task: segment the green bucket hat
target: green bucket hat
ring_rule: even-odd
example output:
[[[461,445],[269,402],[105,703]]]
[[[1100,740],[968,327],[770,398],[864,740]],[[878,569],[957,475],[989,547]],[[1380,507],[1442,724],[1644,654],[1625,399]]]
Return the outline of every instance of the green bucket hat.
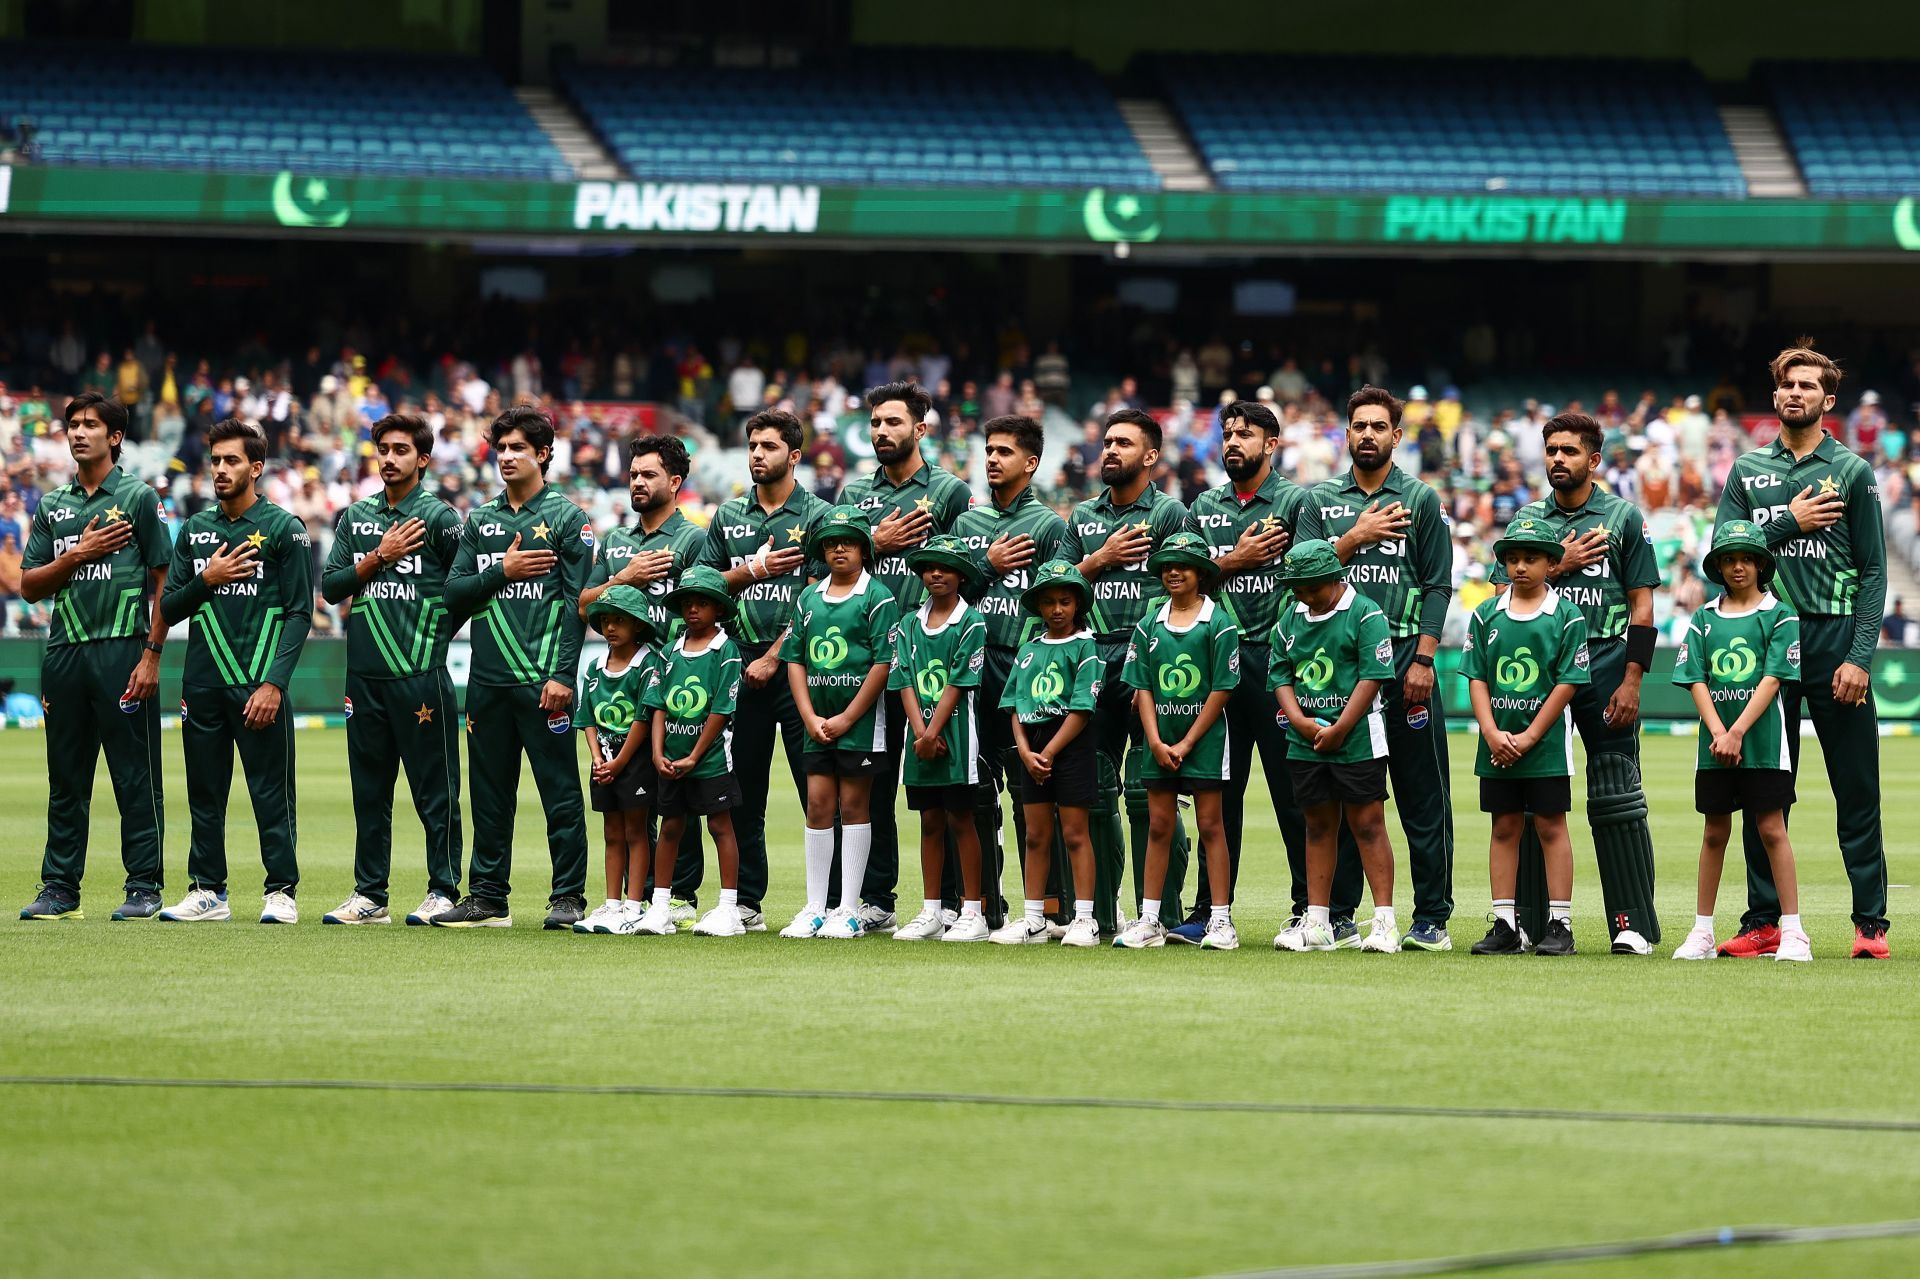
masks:
[[[1508,551],[1520,549],[1538,550],[1554,562],[1558,562],[1564,554],[1564,546],[1552,527],[1530,516],[1511,521],[1502,536],[1494,544],[1493,551],[1496,562],[1502,561]]]
[[[840,505],[830,508],[806,539],[806,551],[809,557],[819,559],[823,542],[833,539],[850,539],[859,542],[863,549],[866,564],[871,567],[874,557],[871,536],[871,526],[865,513],[851,506]]]
[[[1156,575],[1169,566],[1191,567],[1199,572],[1203,584],[1209,584],[1218,577],[1218,568],[1210,554],[1206,541],[1198,534],[1182,530],[1167,538],[1148,560],[1148,570]]]
[[[620,584],[610,586],[587,607],[587,619],[590,625],[608,615],[616,614],[631,617],[639,626],[639,638],[643,641],[652,641],[658,637],[660,630],[652,603],[643,592],[631,585]]]
[[[1776,563],[1774,555],[1766,543],[1763,531],[1758,525],[1746,520],[1731,520],[1718,525],[1714,531],[1711,547],[1703,562],[1703,572],[1708,579],[1718,585],[1726,585],[1719,567],[1719,559],[1725,553],[1737,551],[1753,555],[1759,563],[1758,584],[1765,589],[1775,577]]]
[[[1029,613],[1037,613],[1036,598],[1041,591],[1054,587],[1065,587],[1076,591],[1080,597],[1083,623],[1087,621],[1086,615],[1091,609],[1093,600],[1091,587],[1072,561],[1064,559],[1054,559],[1040,566],[1036,572],[1032,584],[1021,596],[1022,607]]]
[[[947,568],[959,572],[964,583],[977,584],[985,579],[987,572],[982,557],[975,558],[962,539],[950,534],[941,534],[930,538],[927,542],[908,553],[906,560],[909,569],[916,573],[927,567]]]
[[[720,606],[719,620],[724,622],[730,619],[734,610],[734,600],[720,571],[707,565],[696,565],[687,569],[681,577],[677,586],[664,597],[664,606],[671,611],[677,611],[681,603],[688,598],[704,598],[712,600]]]
[[[1280,576],[1282,581],[1289,585],[1301,585],[1330,580],[1345,580],[1345,569],[1332,542],[1322,539],[1309,539],[1296,544],[1285,555],[1282,561]]]

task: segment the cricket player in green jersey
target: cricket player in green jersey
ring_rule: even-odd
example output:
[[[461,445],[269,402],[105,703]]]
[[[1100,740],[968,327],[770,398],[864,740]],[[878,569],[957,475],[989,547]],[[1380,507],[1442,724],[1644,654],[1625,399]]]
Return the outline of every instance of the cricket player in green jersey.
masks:
[[[1882,834],[1877,715],[1870,683],[1871,662],[1883,618],[1886,586],[1884,523],[1872,467],[1822,428],[1822,419],[1835,405],[1841,370],[1805,339],[1773,360],[1774,410],[1782,426],[1777,441],[1739,457],[1729,474],[1718,512],[1719,520],[1750,519],[1762,528],[1779,565],[1773,591],[1799,615],[1804,659],[1800,676],[1781,690],[1788,742],[1797,776],[1803,699],[1820,743],[1836,805],[1838,843],[1853,894],[1854,958],[1887,958],[1887,867]],[[1778,946],[1780,905],[1769,876],[1766,849],[1750,812],[1744,824],[1749,903],[1740,934],[1721,946],[1723,955],[1771,954]]]
[[[231,918],[227,898],[226,814],[236,748],[242,762],[257,824],[265,878],[261,924],[297,923],[297,818],[292,717],[282,700],[308,632],[313,598],[312,541],[301,520],[258,495],[256,486],[265,464],[266,440],[257,426],[227,418],[208,431],[206,452],[218,504],[188,518],[178,534],[160,610],[168,627],[192,618],[183,682],[182,733],[192,831],[188,864],[190,892],[158,917],[170,921],[211,921]]]
[[[643,591],[659,606],[687,569],[699,560],[708,533],[681,514],[678,498],[691,467],[686,447],[671,435],[642,435],[632,440],[628,487],[635,522],[610,531],[601,541],[587,585],[581,595],[583,617],[603,592],[618,584]],[[697,919],[698,892],[703,882],[705,859],[698,823],[691,823],[683,836],[675,865],[670,907],[676,926],[691,927]],[[651,859],[646,860],[646,883],[626,886],[636,901],[646,902],[651,891]],[[678,630],[679,620],[674,617],[659,641],[664,646]]]
[[[732,818],[739,847],[739,908],[749,930],[764,926],[762,906],[768,880],[766,814],[776,730],[779,735],[796,795],[803,805],[805,789],[800,760],[805,735],[778,650],[798,595],[824,569],[808,560],[805,548],[808,536],[831,505],[797,484],[793,468],[798,465],[805,431],[797,417],[783,410],[766,410],[747,420],[745,433],[753,491],[722,503],[711,519],[699,562],[721,572],[737,603],[727,632],[744,660],[744,679],[729,727],[738,774],[752,781]],[[862,923],[884,921],[880,913]]]
[[[872,524],[873,575],[892,594],[903,617],[918,608],[924,593],[918,576],[910,569],[905,556],[934,535],[947,533],[971,501],[971,491],[961,478],[926,461],[920,448],[927,432],[932,397],[915,382],[894,382],[874,387],[866,394],[870,436],[877,469],[849,481],[837,500],[862,512]],[[886,691],[887,754],[893,765],[874,778],[871,807],[872,840],[861,898],[870,907],[869,916],[896,913],[899,870],[899,836],[895,802],[907,726],[900,692]],[[957,893],[961,886],[956,878],[949,886]],[[890,927],[897,921],[882,920],[879,926]]]
[[[1596,485],[1593,477],[1600,464],[1603,435],[1598,423],[1584,414],[1562,413],[1543,427],[1550,496],[1523,507],[1514,517],[1543,523],[1563,541],[1563,554],[1548,571],[1551,585],[1564,600],[1580,609],[1587,626],[1592,678],[1574,693],[1571,711],[1586,756],[1587,810],[1613,954],[1649,955],[1661,935],[1654,899],[1654,858],[1639,760],[1640,685],[1655,655],[1652,592],[1662,579],[1640,509]],[[1524,937],[1538,938],[1547,921],[1547,898],[1540,842],[1536,833],[1522,833],[1517,917]],[[1496,563],[1493,581],[1507,581]]]
[[[118,467],[127,415],[119,400],[89,391],[68,402],[64,414],[67,444],[75,463],[75,481],[44,495],[35,512],[22,561],[21,595],[30,602],[52,599],[41,687],[49,783],[47,831],[39,893],[20,915],[31,920],[82,918],[81,899],[96,765],[103,749],[119,812],[125,901],[112,913],[113,920],[150,920],[161,907],[164,816],[159,751],[158,659],[167,630],[159,609],[149,610],[149,596],[162,593],[172,548],[154,491]]]
[[[1042,625],[1022,604],[1036,566],[1054,560],[1065,537],[1065,522],[1032,492],[1045,438],[1038,423],[1024,416],[1008,415],[988,420],[983,426],[984,466],[991,500],[968,508],[955,522],[953,531],[971,555],[983,558],[990,572],[985,582],[968,588],[968,597],[987,625],[986,651],[979,696],[982,777],[975,823],[982,849],[983,908],[991,930],[1005,924],[1007,905],[1001,889],[1004,854],[999,796],[1003,788],[1012,792],[1017,857],[1026,849],[1025,812],[1019,797],[1022,775],[1010,715],[1002,706],[1019,647]],[[1108,794],[1097,801],[1103,809],[1092,819],[1118,825],[1118,807]],[[1057,874],[1065,854],[1050,859],[1050,873]]]
[[[1101,464],[1102,493],[1074,507],[1059,554],[1074,561],[1095,594],[1090,624],[1107,666],[1100,709],[1093,720],[1097,747],[1112,776],[1102,778],[1101,793],[1110,794],[1123,779],[1130,830],[1136,905],[1157,891],[1169,917],[1179,917],[1179,891],[1185,877],[1188,855],[1185,833],[1176,825],[1166,876],[1160,884],[1147,885],[1142,878],[1148,838],[1148,793],[1141,783],[1142,729],[1120,674],[1133,628],[1163,591],[1148,567],[1148,558],[1171,534],[1192,528],[1186,507],[1151,483],[1163,438],[1159,424],[1148,413],[1122,408],[1107,418]],[[1095,816],[1092,827],[1099,881],[1094,895],[1103,932],[1112,931],[1126,852],[1105,837],[1112,827]]]
[[[1770,875],[1781,901],[1780,940],[1775,959],[1810,963],[1810,940],[1800,921],[1796,871],[1784,810],[1794,802],[1794,783],[1780,689],[1799,677],[1801,652],[1799,622],[1792,609],[1767,589],[1776,575],[1776,561],[1759,526],[1741,519],[1718,524],[1702,569],[1726,591],[1694,615],[1676,661],[1674,684],[1688,689],[1699,714],[1695,809],[1705,815],[1694,926],[1673,958],[1710,961],[1719,953],[1714,933],[1715,907],[1735,810],[1752,813],[1768,853]]]
[[[348,761],[356,824],[353,895],[323,918],[323,924],[388,924],[393,792],[403,765],[426,838],[427,895],[406,923],[423,926],[456,903],[461,872],[462,838],[459,799],[459,709],[446,661],[453,629],[444,598],[446,577],[457,555],[461,532],[458,513],[424,488],[433,442],[432,429],[421,417],[388,415],[370,431],[384,489],[342,511],[322,577],[322,595],[331,605],[347,604],[348,657],[345,701]]]
[[[1381,688],[1382,711],[1390,745],[1388,762],[1398,814],[1406,840],[1413,892],[1413,916],[1402,947],[1422,951],[1450,951],[1454,838],[1444,709],[1435,689],[1434,662],[1451,595],[1451,541],[1439,498],[1433,489],[1392,462],[1401,440],[1403,403],[1383,388],[1366,386],[1352,394],[1347,403],[1349,470],[1316,486],[1312,495],[1325,529],[1347,569],[1347,581],[1382,610],[1392,639],[1394,675]],[[1341,941],[1355,935],[1350,922],[1359,900],[1359,877],[1336,875],[1333,924]],[[1356,865],[1359,854],[1350,829],[1341,827],[1341,869]]]
[[[519,404],[493,419],[488,434],[505,489],[469,514],[446,586],[447,605],[456,620],[472,619],[466,718],[474,834],[467,896],[430,922],[443,928],[511,927],[510,881],[518,787],[523,754],[542,798],[552,873],[547,930],[567,930],[584,918],[587,851],[583,800],[572,712],[584,626],[578,601],[592,567],[595,543],[585,513],[544,481],[555,438],[551,420],[537,408]]]

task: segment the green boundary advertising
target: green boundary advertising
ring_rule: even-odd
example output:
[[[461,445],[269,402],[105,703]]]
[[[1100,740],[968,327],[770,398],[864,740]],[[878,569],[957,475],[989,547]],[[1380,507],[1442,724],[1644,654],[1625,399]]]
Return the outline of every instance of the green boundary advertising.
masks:
[[[1120,245],[1398,250],[1660,251],[1894,254],[1920,251],[1920,217],[1914,200],[1647,199],[1494,193],[1459,195],[1355,195],[844,187],[795,184],[651,181],[523,182],[191,171],[0,166],[0,224],[284,228],[317,235],[496,234],[640,240],[757,239],[997,243],[1090,249]]]

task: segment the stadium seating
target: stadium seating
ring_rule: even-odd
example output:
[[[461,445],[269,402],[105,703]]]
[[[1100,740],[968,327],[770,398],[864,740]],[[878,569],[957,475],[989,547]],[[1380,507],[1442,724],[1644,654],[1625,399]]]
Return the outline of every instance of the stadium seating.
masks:
[[[1920,194],[1920,64],[1909,62],[1797,62],[1763,64],[1755,70],[1775,109],[1783,135],[1794,152],[1811,195],[1845,197],[1906,196]]]
[[[867,50],[856,60],[786,70],[570,68],[563,75],[564,90],[617,159],[640,179],[819,182],[848,184],[1159,187],[1158,178],[1102,83],[1086,65],[1061,56]]]
[[[44,163],[252,171],[298,170],[304,173],[564,179],[574,175],[553,144],[504,84],[481,62],[450,58],[273,51],[0,43],[0,119],[32,118],[38,129],[39,157]]]
[[[1279,190],[1563,193],[1568,194],[1744,196],[1744,180],[1703,78],[1684,64],[1566,60],[1274,58],[1166,56],[1149,62],[1222,190]]]

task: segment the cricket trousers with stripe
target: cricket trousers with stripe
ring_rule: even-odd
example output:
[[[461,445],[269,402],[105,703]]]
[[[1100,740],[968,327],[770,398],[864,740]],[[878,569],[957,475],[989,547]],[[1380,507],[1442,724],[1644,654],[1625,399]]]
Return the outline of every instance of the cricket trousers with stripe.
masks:
[[[88,850],[93,785],[98,758],[104,752],[120,818],[121,853],[126,890],[160,891],[163,883],[162,832],[164,828],[158,698],[124,704],[120,698],[143,651],[141,638],[130,637],[49,647],[43,658],[42,682],[49,781],[47,833],[41,880],[79,894]]]
[[[502,686],[468,683],[465,719],[474,832],[468,888],[473,895],[505,903],[509,898],[518,789],[523,757],[531,771],[545,812],[548,850],[552,871],[550,901],[565,897],[584,897],[587,861],[586,825],[578,747],[571,723],[578,706],[554,713],[540,708],[541,684]]]
[[[442,668],[411,676],[375,679],[352,673],[347,674],[347,751],[356,827],[354,866],[355,891],[382,906],[388,905],[392,854],[393,799],[400,769],[404,767],[415,809],[424,828],[427,888],[451,899],[458,896],[463,846],[460,809],[459,710],[450,675]]]
[[[258,830],[265,891],[294,893],[298,883],[295,763],[292,712],[284,697],[275,721],[256,731],[244,723],[244,710],[257,685],[183,689],[182,734],[191,829],[188,869],[191,884],[218,892],[228,888],[227,813],[236,751],[243,769]]]

